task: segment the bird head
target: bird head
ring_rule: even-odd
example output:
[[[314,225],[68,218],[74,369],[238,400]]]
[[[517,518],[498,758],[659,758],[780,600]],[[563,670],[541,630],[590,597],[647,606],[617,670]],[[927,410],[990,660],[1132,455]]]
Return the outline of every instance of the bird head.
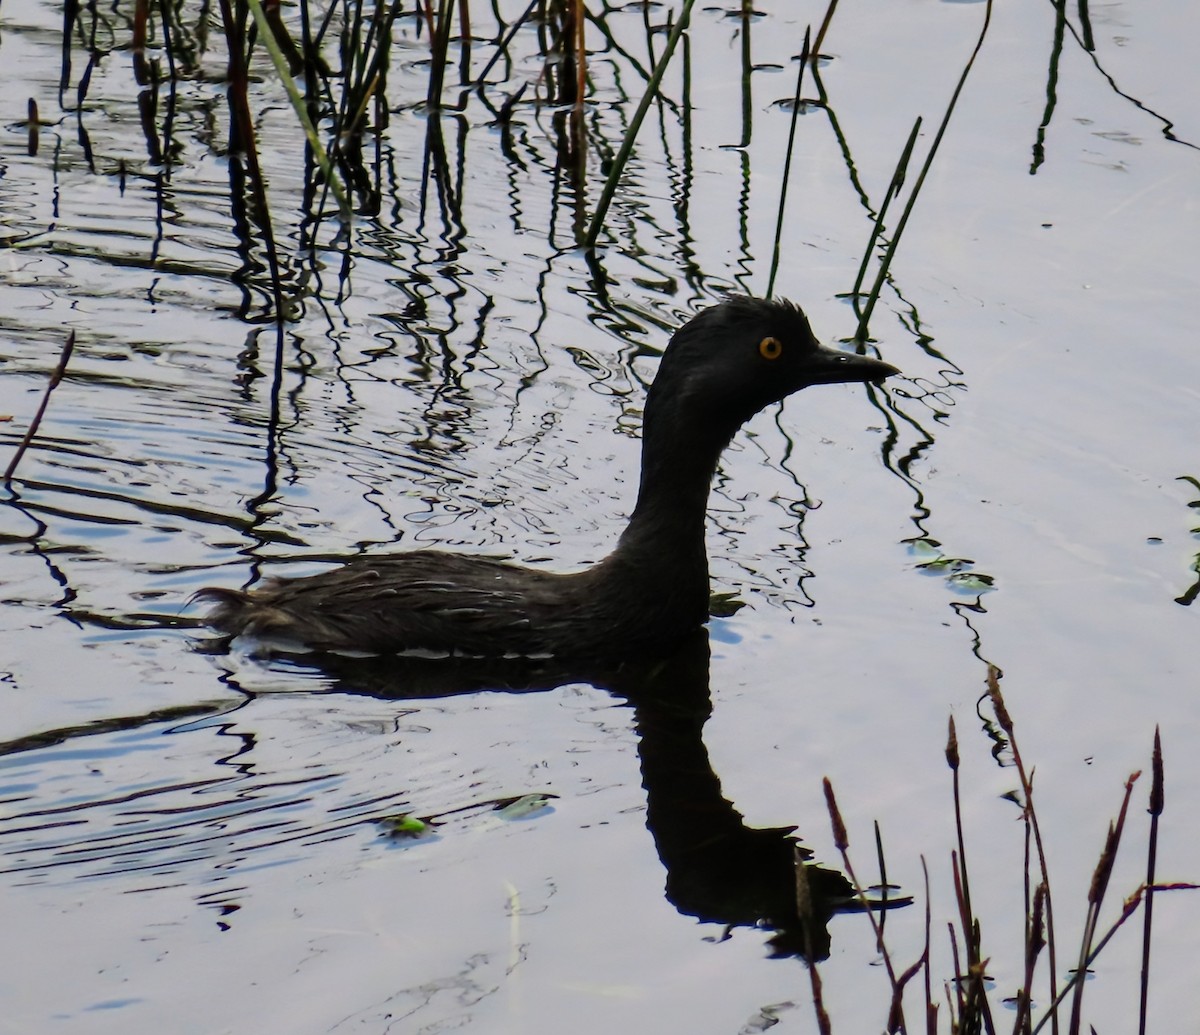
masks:
[[[762,408],[812,385],[852,382],[878,382],[899,372],[894,366],[874,358],[829,348],[816,341],[803,310],[791,302],[734,296],[698,314],[676,332],[665,351],[647,401],[647,415],[658,399],[670,398],[677,414],[692,422],[708,421],[718,434],[728,436]]]

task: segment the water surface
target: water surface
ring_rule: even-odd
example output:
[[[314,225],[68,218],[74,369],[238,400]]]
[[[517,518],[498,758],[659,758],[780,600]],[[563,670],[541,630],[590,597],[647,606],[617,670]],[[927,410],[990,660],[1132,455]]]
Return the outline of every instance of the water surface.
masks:
[[[757,16],[701,7],[639,139],[593,262],[575,243],[574,227],[590,213],[652,61],[640,4],[588,24],[591,84],[583,178],[564,163],[560,112],[545,104],[535,29],[522,30],[482,91],[447,90],[462,107],[432,118],[423,105],[428,47],[410,17],[397,21],[386,127],[373,139],[378,205],[340,242],[331,223],[304,237],[302,135],[267,62],[256,57],[256,125],[293,311],[277,366],[262,245],[232,204],[222,35],[209,25],[171,102],[159,91],[157,155],[139,121],[127,10],[89,15],[73,33],[72,66],[60,91],[61,10],[28,0],[3,6],[0,166],[0,373],[4,463],[27,428],[69,330],[79,343],[0,517],[0,855],[5,1016],[12,1031],[689,1031],[814,1031],[805,966],[699,892],[682,860],[707,828],[770,853],[791,824],[820,863],[838,870],[820,780],[835,784],[861,873],[875,880],[872,821],[881,822],[890,879],[923,902],[922,854],[931,869],[935,933],[953,916],[953,819],[943,750],[949,714],[958,724],[973,885],[997,988],[1020,983],[1022,833],[980,694],[995,663],[1037,784],[1063,944],[1078,938],[1090,874],[1128,773],[1148,766],[1153,728],[1162,727],[1169,783],[1158,871],[1164,880],[1200,878],[1200,708],[1196,673],[1200,361],[1192,339],[1199,161],[1192,5],[1093,7],[1090,52],[1076,10],[1057,28],[1051,3],[1000,5],[894,260],[870,328],[875,349],[905,372],[884,391],[854,385],[815,389],[759,416],[735,440],[715,484],[708,541],[715,587],[746,602],[681,669],[695,689],[687,716],[670,721],[595,673],[563,674],[535,693],[443,693],[407,672],[403,686],[194,649],[190,631],[170,625],[200,585],[238,585],[391,544],[472,549],[565,569],[607,551],[633,501],[644,391],[672,327],[729,290],[766,292],[802,33],[824,9],[763,1]],[[839,8],[824,46],[823,95],[799,117],[775,291],[802,302],[826,341],[854,334],[848,293],[912,120],[925,116],[915,161],[922,161],[984,19],[983,3]],[[888,991],[864,917],[837,915],[821,972],[835,1031],[880,1029]],[[1151,1027],[1194,1014],[1195,897],[1179,892],[1157,906]],[[1087,990],[1094,1016],[1126,1030],[1135,1023],[1140,945],[1131,925],[1103,953]],[[1138,885],[1146,829],[1142,780],[1113,885],[1114,901]],[[905,965],[921,950],[922,908],[889,912],[888,936]],[[390,838],[378,821],[404,813],[438,821],[424,838]],[[478,75],[498,31],[479,9],[470,62]],[[554,795],[524,817],[495,810],[522,794]],[[32,95],[44,121],[34,155],[23,122]],[[934,942],[938,974],[954,973],[944,936]],[[507,127],[494,112],[525,83]]]

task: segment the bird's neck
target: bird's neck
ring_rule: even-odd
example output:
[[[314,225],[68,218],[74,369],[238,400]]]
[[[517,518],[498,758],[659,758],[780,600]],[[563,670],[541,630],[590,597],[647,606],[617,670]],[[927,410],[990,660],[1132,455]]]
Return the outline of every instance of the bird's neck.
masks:
[[[675,584],[693,594],[701,594],[707,606],[708,580],[705,529],[710,487],[721,453],[732,435],[711,426],[687,432],[694,422],[681,420],[675,408],[663,408],[647,416],[643,438],[641,478],[637,503],[615,553],[633,562],[643,572],[670,585]]]

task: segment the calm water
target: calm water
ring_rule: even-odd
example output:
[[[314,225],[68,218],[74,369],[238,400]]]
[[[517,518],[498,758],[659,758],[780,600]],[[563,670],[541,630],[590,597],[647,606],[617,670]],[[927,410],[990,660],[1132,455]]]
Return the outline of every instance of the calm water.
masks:
[[[455,546],[566,568],[604,554],[633,502],[643,392],[672,327],[729,289],[766,292],[802,32],[824,8],[763,0],[756,16],[700,6],[628,168],[594,264],[574,244],[664,37],[635,3],[587,26],[591,78],[584,177],[564,166],[556,112],[542,104],[536,28],[523,29],[480,93],[447,87],[457,109],[431,121],[422,108],[428,49],[410,17],[397,22],[386,130],[370,141],[379,215],[359,214],[350,241],[302,236],[302,134],[266,60],[256,58],[256,126],[294,314],[277,367],[263,252],[232,207],[222,34],[186,22],[187,75],[142,130],[126,4],[82,19],[62,91],[60,7],[24,0],[0,13],[0,373],[0,460],[6,463],[33,415],[69,330],[79,343],[0,517],[0,997],[0,1031],[733,1032],[815,1030],[804,963],[774,958],[766,906],[789,824],[822,864],[838,870],[820,780],[835,784],[860,874],[876,880],[872,821],[882,826],[890,879],[923,902],[922,855],[932,878],[936,972],[949,979],[953,821],[943,749],[948,715],[958,724],[973,888],[997,990],[1020,983],[1022,831],[979,699],[994,662],[1037,784],[1064,960],[1077,942],[1092,868],[1129,772],[1148,767],[1154,726],[1162,727],[1168,779],[1159,878],[1200,879],[1200,679],[1196,665],[1200,368],[1194,326],[1200,164],[1195,5],[1108,3],[1057,31],[1051,3],[1000,4],[896,256],[870,328],[881,355],[905,372],[886,389],[818,388],[758,417],[733,444],[713,491],[709,544],[715,587],[746,602],[664,674],[538,673],[538,693],[463,692],[504,680],[434,668],[320,673],[294,661],[206,655],[174,620],[195,588],[302,570],[382,544]],[[775,292],[801,301],[826,340],[853,335],[848,293],[912,120],[925,116],[910,184],[983,23],[983,3],[871,3],[838,10],[823,49],[826,107],[808,105],[798,124]],[[821,970],[835,1032],[881,1030],[889,994],[864,917],[836,915]],[[1193,975],[1200,898],[1182,891],[1157,902],[1151,1028],[1179,1031],[1199,1010]],[[1130,1030],[1136,1019],[1140,919],[1105,949],[1086,992],[1097,1030]],[[1142,879],[1146,779],[1137,786],[1108,912]],[[888,913],[889,940],[903,966],[921,951],[923,908]],[[423,838],[389,838],[378,821],[404,813],[437,821]],[[497,25],[478,11],[471,74],[491,57]],[[688,688],[686,709],[661,704],[655,679]],[[30,96],[44,121],[34,155],[24,121]],[[495,113],[525,83],[506,127]],[[539,794],[529,812],[495,806]]]

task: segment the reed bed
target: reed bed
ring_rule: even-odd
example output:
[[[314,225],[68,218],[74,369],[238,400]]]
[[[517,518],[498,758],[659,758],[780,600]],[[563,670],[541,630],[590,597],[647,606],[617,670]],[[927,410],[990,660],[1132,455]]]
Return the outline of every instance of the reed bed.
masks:
[[[379,150],[393,112],[412,101],[414,71],[425,76],[421,102],[428,118],[426,154],[412,157],[424,187],[444,192],[449,179],[441,136],[443,119],[461,117],[471,108],[489,110],[498,126],[508,125],[518,104],[531,104],[538,117],[547,115],[555,134],[560,169],[567,173],[580,205],[575,221],[576,244],[591,253],[621,239],[608,216],[627,173],[645,117],[654,103],[679,111],[681,103],[662,84],[683,51],[682,80],[688,82],[686,37],[694,0],[681,0],[653,24],[649,4],[643,12],[646,59],[620,50],[609,22],[615,11],[578,0],[533,0],[510,21],[503,18],[499,4],[448,0],[297,3],[288,11],[275,0],[220,0],[215,9],[137,0],[128,22],[128,43],[148,157],[153,164],[170,164],[176,88],[184,80],[207,77],[221,60],[226,88],[232,204],[250,252],[262,258],[246,271],[277,323],[293,318],[302,289],[294,265],[323,244],[349,254],[357,216],[379,216],[383,189]],[[867,343],[871,316],[890,274],[893,258],[990,24],[992,4],[987,0],[981,28],[894,229],[887,228],[889,206],[901,193],[922,120],[918,119],[882,201],[876,208],[857,275],[849,293],[858,318],[854,342]],[[281,254],[256,127],[261,81],[280,83],[295,114],[306,184],[297,257]],[[830,0],[814,37],[809,30],[799,55],[784,174],[777,203],[772,259],[762,293],[773,295],[784,233],[788,183],[799,112],[813,105],[834,117],[820,74],[821,49],[833,25],[838,0]],[[91,73],[106,52],[101,40],[118,34],[117,16],[68,3],[65,7],[60,99],[74,91],[74,107],[81,110],[88,96]],[[599,46],[615,52],[645,81],[640,94],[625,93],[631,112],[618,141],[587,111],[595,93],[589,72],[589,53]],[[418,69],[407,59],[401,99],[393,88],[401,42],[407,56],[415,43],[427,49]],[[529,55],[531,43],[542,70],[534,84],[512,72]],[[600,174],[603,181],[590,211],[586,201],[588,178]],[[742,48],[749,48],[751,7],[742,5]],[[748,51],[742,54],[743,91],[755,62]],[[801,95],[806,69],[818,96]],[[88,55],[81,69],[74,56],[79,49]],[[38,122],[30,115],[31,148]],[[871,266],[876,266],[869,288],[863,289]]]
[[[888,1033],[947,1031],[956,1035],[976,1035],[1010,1029],[1013,1035],[1033,1035],[1046,1029],[1076,1035],[1084,1029],[1084,995],[1090,967],[1120,930],[1142,909],[1142,963],[1135,989],[1138,1005],[1139,1033],[1147,1030],[1154,895],[1167,891],[1200,889],[1200,885],[1182,882],[1158,883],[1156,875],[1159,827],[1165,799],[1163,757],[1159,730],[1154,733],[1147,811],[1151,817],[1146,847],[1146,878],[1123,899],[1115,918],[1104,928],[1101,919],[1134,788],[1142,773],[1134,772],[1126,779],[1116,818],[1110,823],[1085,897],[1081,942],[1073,952],[1057,939],[1045,840],[1035,804],[1033,772],[1021,754],[1013,721],[1001,693],[999,669],[989,664],[986,695],[1017,776],[1025,845],[1025,863],[1021,877],[1024,957],[1021,962],[1022,984],[1016,989],[991,989],[981,921],[973,902],[964,825],[958,739],[953,717],[949,721],[945,760],[951,771],[956,847],[950,855],[956,917],[945,926],[954,975],[945,979],[934,973],[928,871],[922,858],[926,886],[925,941],[919,957],[901,971],[886,943],[879,902],[871,903],[851,861],[848,832],[829,779],[823,783],[836,848],[870,923],[892,992],[884,1027]],[[833,1030],[819,975],[812,975],[813,1004],[819,1030],[825,1035]],[[910,1023],[905,1007],[910,984],[919,977],[918,1020]],[[994,1001],[998,994],[1013,1006],[1011,1024],[1004,1023]],[[1035,986],[1044,968],[1046,982],[1035,994]],[[882,857],[876,825],[877,852]]]

